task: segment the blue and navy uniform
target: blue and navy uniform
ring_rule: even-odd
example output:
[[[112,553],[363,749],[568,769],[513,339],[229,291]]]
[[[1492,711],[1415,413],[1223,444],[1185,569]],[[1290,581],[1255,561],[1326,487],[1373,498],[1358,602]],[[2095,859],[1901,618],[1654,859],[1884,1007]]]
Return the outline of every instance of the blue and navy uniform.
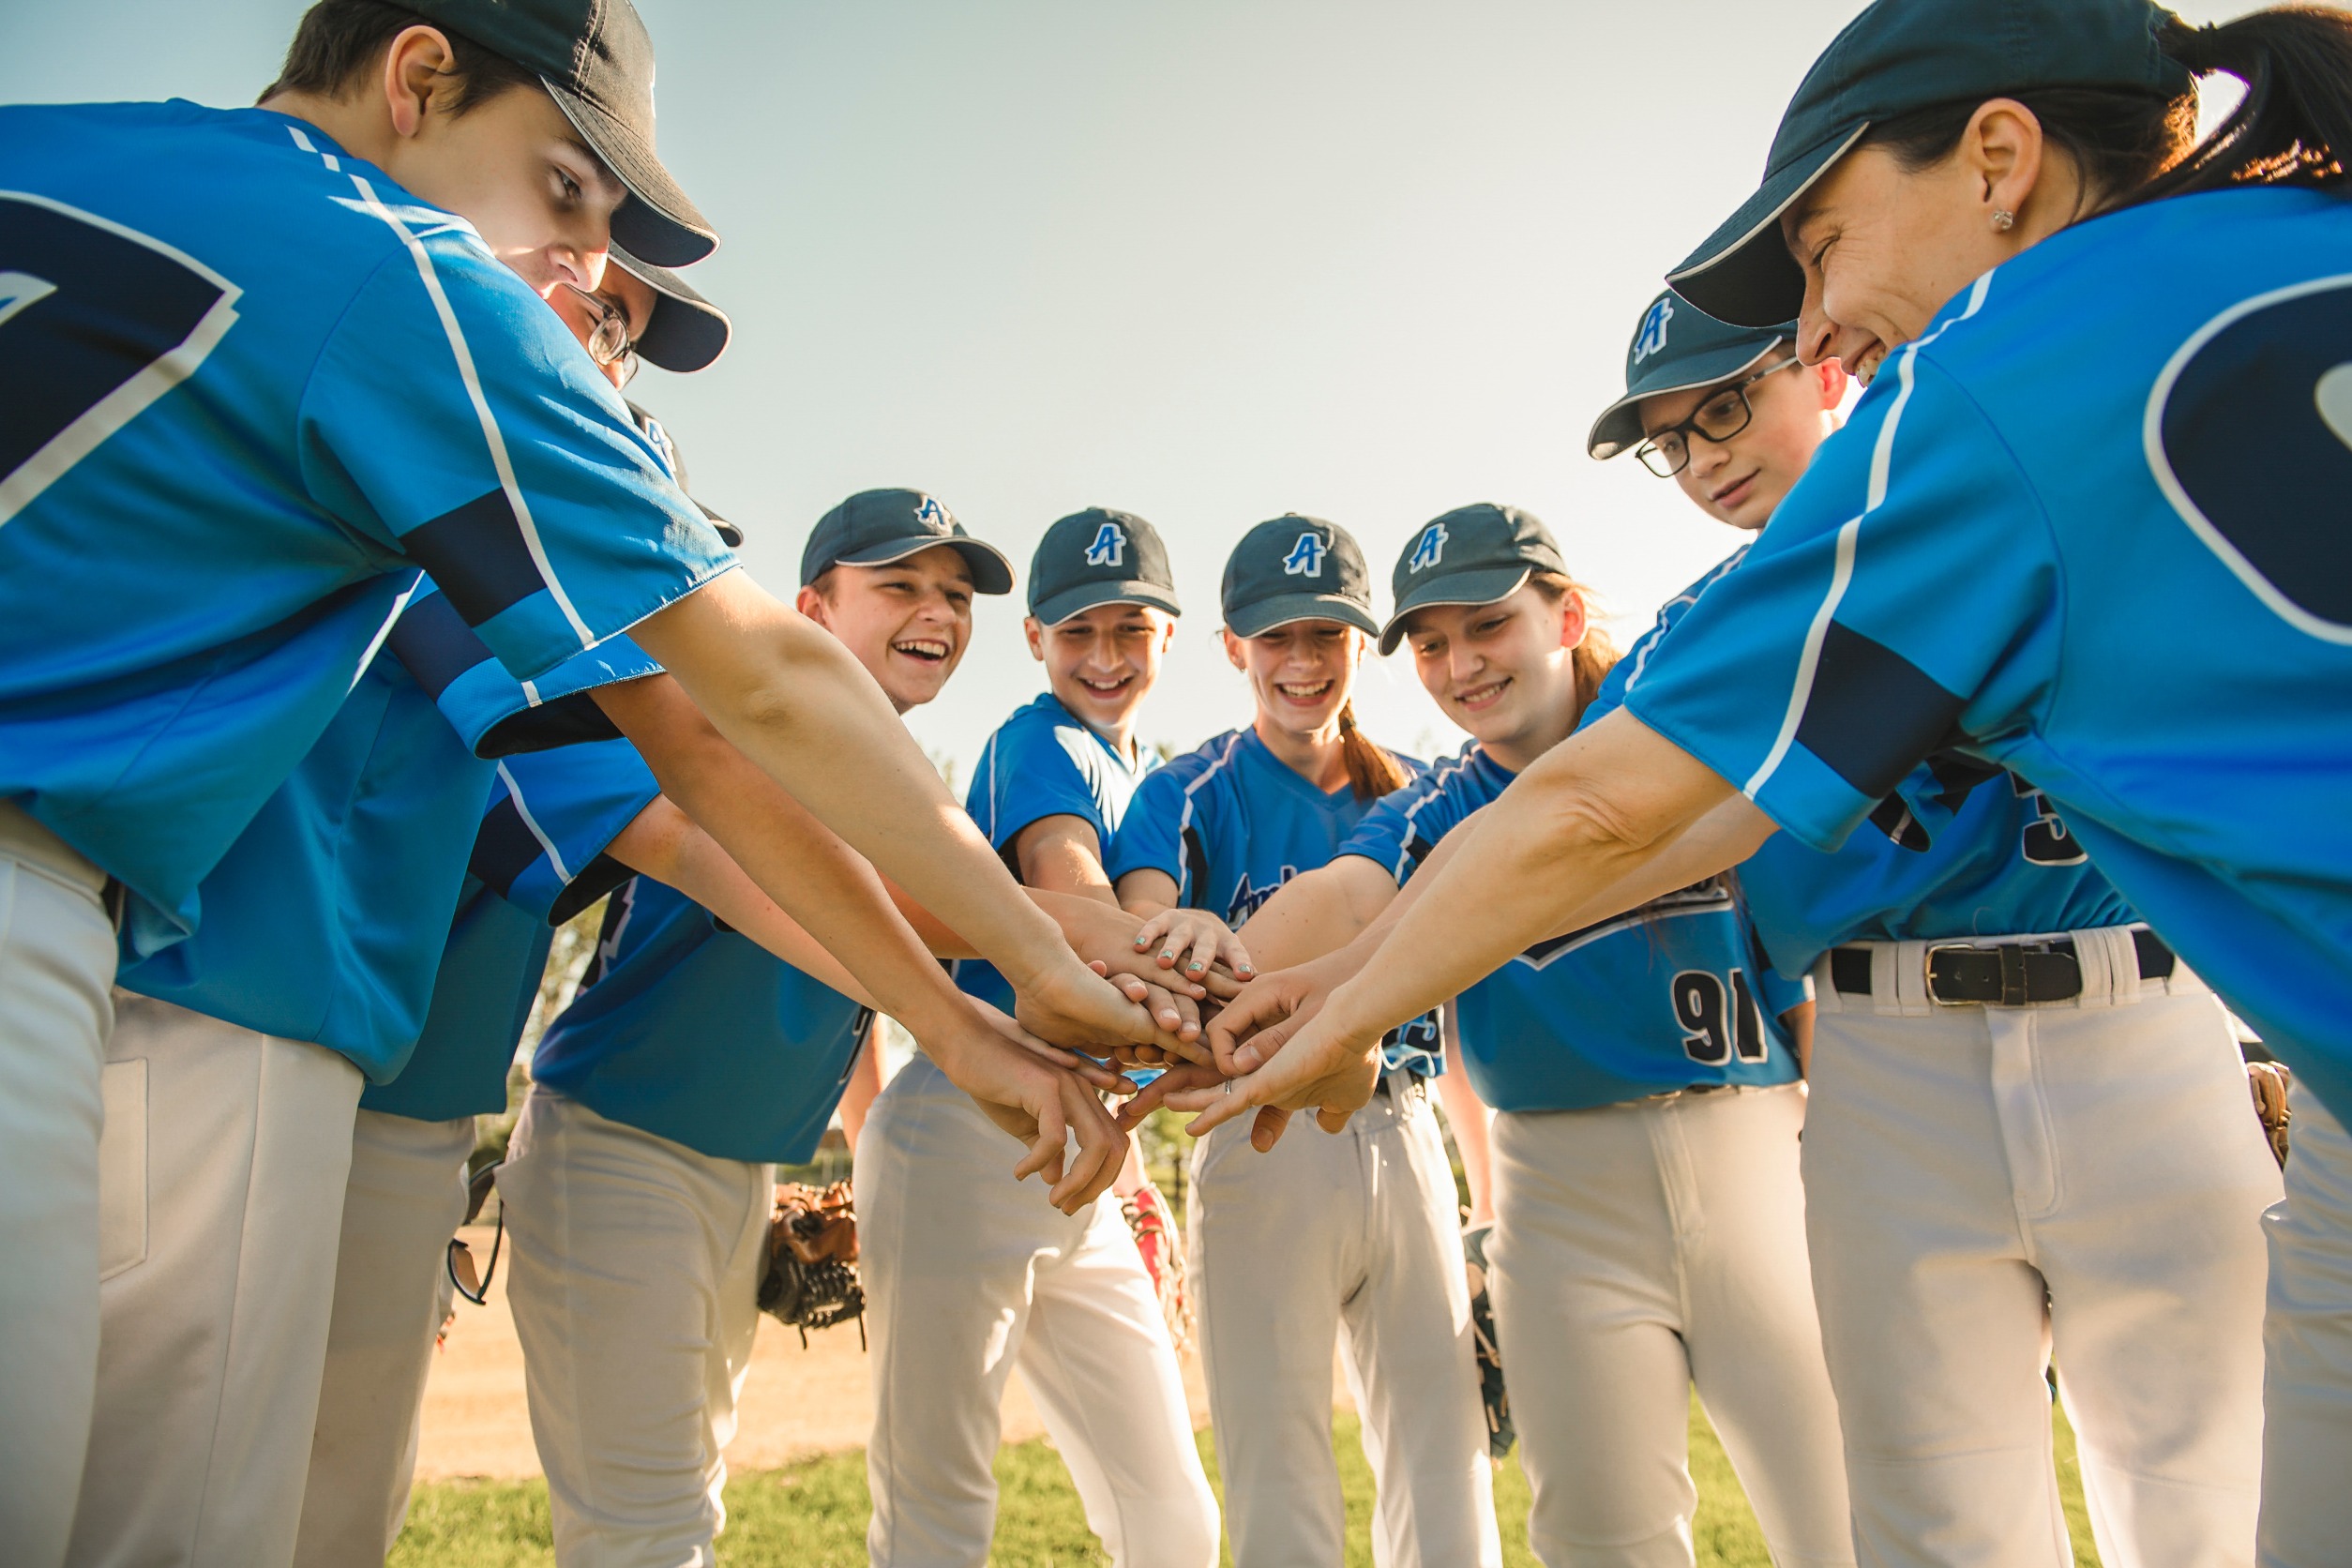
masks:
[[[1873,824],[1829,855],[1776,834],[1739,869],[1741,893],[1766,955],[1782,976],[1802,980],[1824,951],[1845,942],[1968,938],[2090,929],[2133,923],[2137,915],[2097,868],[2041,792],[2016,776],[1945,752],[1920,763],[1870,814]],[[1588,726],[1622,704],[1625,686],[1645,666],[1657,646],[1713,583],[1737,568],[1748,553],[1745,546],[1662,609],[1654,626],[1614,668],[1581,721]]]
[[[495,788],[479,822],[454,918],[447,927],[428,1012],[414,1050],[400,1076],[364,1091],[360,1108],[427,1121],[498,1112],[507,1106],[506,1078],[541,982],[554,929],[630,877],[605,851],[659,793],[656,782],[629,742],[614,739],[508,757],[499,764]]]
[[[1225,732],[1151,773],[1137,789],[1108,855],[1107,868],[1114,883],[1132,870],[1157,869],[1176,881],[1180,906],[1208,911],[1236,929],[1291,878],[1327,865],[1374,804],[1358,798],[1350,787],[1326,793],[1274,755],[1251,727]],[[1433,1011],[1394,1032],[1384,1043],[1384,1067],[1427,1078],[1444,1070],[1439,1016]],[[1397,758],[1416,776],[1426,770],[1417,759]]]
[[[731,567],[733,560],[565,326],[461,219],[430,207],[305,123],[274,113],[171,103],[0,108],[0,351],[40,373],[13,379],[0,424],[0,798],[22,807],[128,887],[130,951],[143,956],[196,927],[198,884],[335,718],[423,568],[512,675],[533,681]]]
[[[988,739],[966,799],[966,810],[1018,878],[1012,848],[1021,830],[1043,819],[1062,814],[1080,818],[1093,827],[1103,856],[1108,856],[1136,786],[1156,759],[1141,749],[1132,766],[1103,737],[1074,716],[1048,691],[1017,711]],[[956,963],[956,981],[962,990],[1010,1014],[1016,1002],[1011,988],[986,960],[965,959]]]
[[[2340,524],[2352,476],[2352,206],[2329,193],[2263,188],[2156,201],[2073,226],[1983,276],[1886,362],[1844,430],[1825,443],[1741,567],[1710,588],[1626,689],[1628,711],[1741,789],[1796,839],[1832,851],[1926,756],[1952,747],[2032,780],[2118,890],[2330,1104],[2352,1106],[2352,814],[2342,807],[2352,758],[2352,533]]]
[[[713,1158],[800,1165],[811,1159],[845,1088],[871,1015],[857,1003],[770,954],[673,889],[640,876],[615,891],[578,999],[544,1033],[532,1063],[533,1079],[605,1117],[675,1142]]]
[[[1530,1112],[1591,1108],[1696,1087],[1782,1084],[1797,1078],[1796,1062],[1778,1015],[1803,1000],[1802,989],[1768,972],[1737,900],[1723,880],[1712,879],[1609,921],[1536,944],[1462,993],[1457,1001],[1463,1065],[1480,1097],[1498,1110]],[[1474,744],[1375,805],[1338,851],[1373,860],[1403,885],[1452,828],[1500,796],[1515,776]]]

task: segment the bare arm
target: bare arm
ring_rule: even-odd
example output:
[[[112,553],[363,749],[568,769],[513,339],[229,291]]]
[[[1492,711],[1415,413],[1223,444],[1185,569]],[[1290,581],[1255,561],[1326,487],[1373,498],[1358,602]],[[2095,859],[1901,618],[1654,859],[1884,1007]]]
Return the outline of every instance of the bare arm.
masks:
[[[1447,1054],[1446,1070],[1434,1080],[1450,1132],[1462,1160],[1470,1196],[1470,1211],[1466,1227],[1472,1229],[1494,1224],[1490,1113],[1463,1069],[1456,1010],[1458,1003],[1451,1001],[1444,1008],[1444,1039]]]
[[[847,1143],[853,1161],[867,1116],[882,1088],[881,1063],[882,1050],[880,1019],[870,1020],[838,1107]]]

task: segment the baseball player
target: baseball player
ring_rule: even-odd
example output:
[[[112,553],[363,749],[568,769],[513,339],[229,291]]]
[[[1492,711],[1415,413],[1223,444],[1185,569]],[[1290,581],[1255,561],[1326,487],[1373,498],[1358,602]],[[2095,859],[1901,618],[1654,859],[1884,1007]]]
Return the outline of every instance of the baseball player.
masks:
[[[2352,837],[2329,801],[2352,760],[2344,611],[2323,585],[2343,580],[2340,534],[2307,521],[2345,457],[2338,368],[2352,353],[2341,264],[2352,236],[2336,150],[2352,144],[2352,23],[2332,10],[2269,11],[2195,30],[2140,0],[1980,5],[1915,0],[1868,8],[1813,68],[1782,121],[1762,189],[1672,277],[1679,294],[1723,320],[1799,323],[1802,355],[1836,358],[1871,386],[1740,568],[1711,586],[1628,686],[1625,710],[1595,725],[1498,807],[1365,963],[1208,1123],[1262,1097],[1341,1108],[1364,1096],[1378,1034],[1545,931],[1604,916],[1647,890],[1743,857],[1773,826],[1831,851],[1924,758],[1948,746],[2028,778],[2103,871],[2179,954],[2171,986],[2193,965],[2302,1078],[2285,1205],[2273,1213],[2260,1558],[2275,1564],[2340,1560],[2349,1515],[2345,1408],[2352,1395],[2352,1144],[2322,1103],[2352,1104],[2340,1025],[2352,1002]],[[2206,147],[2188,146],[2195,77],[2221,68],[2255,85]],[[2087,995],[2145,987],[2134,954],[2103,942],[2071,953]],[[1901,996],[1922,996],[1926,976],[1888,975]]]
[[[2261,1454],[2260,1321],[2266,1269],[2258,1215],[2280,1196],[2277,1167],[2249,1119],[2237,1046],[2219,1004],[2130,910],[2031,784],[1942,756],[1915,769],[1833,856],[1775,836],[1740,868],[1741,886],[1764,944],[1784,976],[1822,975],[1803,1157],[1812,1263],[1861,1539],[1870,1556],[1900,1559],[1907,1542],[1935,1542],[1937,1559],[2060,1565],[2073,1560],[2052,1462],[2044,1370],[2052,1354],[2082,1447],[2082,1476],[2103,1562],[2251,1562]],[[1755,532],[1766,523],[1829,430],[1847,379],[1836,363],[1798,364],[1792,325],[1728,328],[1667,293],[1646,309],[1628,353],[1626,391],[1595,422],[1587,448],[1603,458],[1630,448],[1717,520]],[[1744,549],[1673,600],[1605,687],[1585,724],[1621,706],[1626,681],[1713,580],[1741,567]],[[2128,957],[2138,983],[2096,990],[2044,957],[2054,940]],[[2018,953],[2028,995],[2009,1003],[1997,982]]]
[[[1141,1031],[1139,1012],[1085,970],[957,818],[909,741],[834,645],[751,586],[532,288],[596,281],[611,231],[652,264],[693,261],[715,240],[652,152],[652,46],[629,6],[556,2],[542,15],[471,0],[427,0],[424,25],[395,10],[328,4],[309,14],[264,109],[219,113],[185,104],[14,107],[0,114],[0,176],[13,249],[8,330],[50,373],[38,414],[13,422],[0,477],[0,822],[11,913],[0,993],[8,1043],[0,1237],[20,1263],[0,1293],[13,1333],[0,1365],[0,1532],[41,1568],[62,1557],[86,1443],[98,1345],[99,1084],[117,910],[133,951],[151,953],[195,928],[197,884],[328,726],[422,565],[518,677],[535,679],[626,626],[695,688],[644,692],[628,723],[705,733],[698,703],[946,919],[1036,981],[1030,1016],[1078,1039]],[[1020,1094],[1051,1123],[1075,1118],[1082,1138],[1073,1199],[1124,1148],[1098,1102],[1025,1062]],[[951,1018],[949,992],[908,969],[906,1006]],[[1040,1167],[1065,1169],[1050,1126],[1039,1138]],[[356,1099],[356,1074],[319,1089]]]
[[[1806,1266],[1798,1155],[1804,1100],[1785,1016],[1803,1005],[1803,989],[1768,972],[1731,886],[1713,878],[1663,895],[1633,913],[1532,943],[1485,976],[1470,976],[1458,1001],[1461,1063],[1494,1118],[1497,1225],[1488,1253],[1497,1329],[1533,1500],[1530,1537],[1545,1563],[1690,1564],[1696,1494],[1687,1468],[1688,1403],[1694,1383],[1741,1477],[1777,1562],[1851,1561],[1843,1462]],[[1615,662],[1549,533],[1524,510],[1481,504],[1446,512],[1415,534],[1398,558],[1383,650],[1409,642],[1424,686],[1474,744],[1371,808],[1328,866],[1288,882],[1248,925],[1252,952],[1271,969],[1344,948],[1385,909],[1446,837],[1571,734]]]
[[[873,1508],[867,1549],[879,1568],[979,1568],[989,1553],[996,1494],[992,1472],[1004,1382],[1017,1362],[1078,1489],[1090,1524],[1120,1568],[1204,1568],[1218,1557],[1217,1515],[1190,1428],[1176,1353],[1150,1277],[1117,1202],[1101,1201],[1072,1215],[1000,1201],[999,1185],[978,1180],[990,1131],[920,1058],[897,1074],[871,1105],[856,1146],[855,1179],[875,1359],[876,1421],[867,1460]],[[1151,756],[1133,736],[1138,709],[1156,678],[1179,608],[1164,545],[1147,521],[1096,507],[1061,519],[1047,531],[1032,562],[1025,628],[1033,655],[1045,664],[1049,689],[998,729],[984,748],[967,799],[973,819],[1028,885],[1116,901],[1101,859]],[[984,1001],[1007,997],[1003,978],[986,964],[964,962],[957,981]]]
[[[1265,1159],[1248,1153],[1244,1128],[1230,1127],[1195,1148],[1189,1222],[1194,1291],[1235,1563],[1337,1562],[1345,1556],[1345,1522],[1330,1429],[1332,1347],[1343,1335],[1378,1487],[1375,1527],[1383,1563],[1500,1564],[1500,1559],[1451,1167],[1426,1097],[1429,1080],[1467,1089],[1461,1074],[1446,1075],[1438,1017],[1416,1019],[1385,1047],[1381,1093],[1340,1137],[1289,1140]],[[1146,916],[1190,907],[1237,927],[1292,878],[1326,864],[1373,804],[1424,770],[1364,737],[1352,715],[1351,691],[1366,641],[1379,635],[1363,553],[1349,533],[1327,521],[1290,514],[1251,528],[1227,560],[1222,593],[1225,652],[1248,681],[1256,717],[1145,776],[1121,822],[1107,867],[1126,908]],[[1449,1119],[1485,1123],[1475,1095],[1449,1097]],[[1463,1138],[1466,1165],[1485,1153],[1481,1140]]]

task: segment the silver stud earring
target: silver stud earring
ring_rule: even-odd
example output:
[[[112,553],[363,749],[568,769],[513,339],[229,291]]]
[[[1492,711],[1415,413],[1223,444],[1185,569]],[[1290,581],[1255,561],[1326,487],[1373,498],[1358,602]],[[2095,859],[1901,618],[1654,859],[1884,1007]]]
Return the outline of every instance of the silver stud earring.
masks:
[[[1996,209],[1991,216],[1991,225],[1996,232],[2006,233],[2012,230],[2015,220],[2013,212],[2004,209]]]

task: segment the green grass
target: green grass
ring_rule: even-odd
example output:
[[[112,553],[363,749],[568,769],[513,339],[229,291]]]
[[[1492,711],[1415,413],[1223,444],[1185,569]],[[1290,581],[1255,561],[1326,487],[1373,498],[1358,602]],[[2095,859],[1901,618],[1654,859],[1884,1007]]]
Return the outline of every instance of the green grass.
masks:
[[[846,1453],[732,1478],[727,1489],[728,1525],[718,1543],[721,1560],[739,1568],[864,1568],[867,1495],[862,1453]],[[535,1482],[445,1482],[418,1486],[406,1528],[386,1568],[533,1568],[553,1562],[545,1486]],[[1003,1448],[995,1465],[1002,1498],[991,1561],[1000,1568],[1078,1568],[1109,1561],[1086,1527],[1080,1504],[1059,1458],[1043,1440]],[[1691,1468],[1701,1497],[1694,1531],[1699,1563],[1723,1568],[1769,1568],[1770,1558],[1730,1466],[1696,1403],[1692,1414]],[[1372,1481],[1357,1442],[1354,1418],[1342,1415],[1334,1432],[1349,1520],[1349,1568],[1368,1568]],[[1506,1564],[1529,1568],[1536,1562],[1524,1539],[1530,1492],[1515,1455],[1496,1476]],[[2096,1568],[2084,1511],[2073,1436],[2061,1415],[2058,1422],[2059,1473],[2079,1565]],[[1213,1485],[1217,1475],[1209,1436],[1200,1439]]]

